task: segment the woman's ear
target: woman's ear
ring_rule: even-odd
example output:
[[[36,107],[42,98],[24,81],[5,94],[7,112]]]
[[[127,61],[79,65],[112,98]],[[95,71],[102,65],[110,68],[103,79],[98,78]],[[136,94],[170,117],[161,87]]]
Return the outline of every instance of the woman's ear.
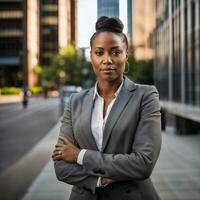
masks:
[[[90,50],[90,61],[92,65],[92,50]]]
[[[126,52],[126,62],[128,59],[128,49]]]

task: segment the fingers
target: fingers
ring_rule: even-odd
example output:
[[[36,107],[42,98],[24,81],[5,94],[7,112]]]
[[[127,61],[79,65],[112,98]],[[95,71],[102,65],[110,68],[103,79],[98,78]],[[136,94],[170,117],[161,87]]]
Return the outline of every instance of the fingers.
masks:
[[[57,160],[64,160],[68,162],[75,163],[76,163],[78,155],[80,151],[77,147],[72,144],[67,138],[60,136],[59,135],[59,139],[64,143],[59,143],[55,145],[55,150],[53,151],[52,158],[54,161]]]
[[[57,148],[55,149],[54,149],[53,153],[62,152],[65,150],[62,148]]]
[[[61,147],[57,147],[59,148],[55,148],[52,154],[52,159],[55,160],[63,160],[63,157],[65,153],[64,154],[65,148]]]
[[[56,144],[55,147],[58,148],[65,147],[65,144]]]
[[[62,160],[62,154],[60,152],[62,151],[54,151],[52,155],[52,159],[55,161],[56,160]]]
[[[53,152],[52,157],[52,158],[54,161],[57,160],[62,160],[62,156],[64,151],[64,147],[60,145],[56,145],[56,147]]]
[[[64,151],[63,150],[62,148],[58,148],[60,149],[55,149],[53,152],[53,154],[60,154]]]
[[[63,141],[62,142],[66,145],[67,145],[71,144],[68,139],[62,136],[59,136],[59,139]]]
[[[108,178],[104,177],[101,179],[101,183],[104,185],[108,185],[114,182],[115,182],[115,180]]]
[[[57,161],[62,160],[62,157],[59,155],[54,155],[53,153],[52,157],[53,161]]]

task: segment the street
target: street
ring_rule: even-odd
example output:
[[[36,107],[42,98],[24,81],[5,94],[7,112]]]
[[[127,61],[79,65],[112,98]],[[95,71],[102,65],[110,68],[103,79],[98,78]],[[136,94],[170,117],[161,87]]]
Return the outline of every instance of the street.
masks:
[[[49,98],[45,99],[41,98],[30,99],[30,101],[27,109],[23,109],[22,105],[20,103],[6,104],[1,104],[0,107],[0,155],[1,159],[0,166],[0,174],[7,168],[13,164],[18,160],[32,148],[36,144],[43,138],[58,120],[59,115],[58,110],[58,106],[59,102],[57,98]]]
[[[23,109],[21,103],[5,104],[0,105],[0,154],[1,158],[0,167],[0,173],[9,166],[13,164],[20,158],[36,144],[52,127],[56,123],[58,119],[58,99],[52,99],[50,98],[45,100],[42,98],[38,99],[30,99],[29,105],[27,109]]]
[[[46,99],[41,98],[37,99],[30,99],[29,105],[27,109],[23,109],[22,105],[19,103],[8,104],[4,104],[0,105],[0,154],[1,158],[0,167],[0,173],[9,166],[16,162],[20,158],[36,144],[53,126],[57,122],[58,118],[58,99],[52,98]]]
[[[20,102],[18,103],[0,104],[0,154],[1,158],[0,167],[0,186],[1,190],[0,195],[0,199],[7,199],[9,200],[20,199],[34,179],[35,179],[50,158],[51,152],[47,146],[48,145],[53,146],[53,143],[48,142],[40,145],[42,140],[44,140],[46,135],[49,133],[58,121],[59,117],[59,98],[31,98],[28,106],[25,110],[22,106]]]

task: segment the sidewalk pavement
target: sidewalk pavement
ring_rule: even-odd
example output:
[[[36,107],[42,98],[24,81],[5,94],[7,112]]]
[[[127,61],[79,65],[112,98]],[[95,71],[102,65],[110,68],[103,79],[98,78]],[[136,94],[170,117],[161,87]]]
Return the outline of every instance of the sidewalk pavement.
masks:
[[[71,190],[71,186],[58,181],[56,178],[53,166],[53,161],[49,161],[42,171],[32,184],[25,195],[22,199],[23,200],[68,200]]]
[[[54,165],[52,160],[50,159],[49,161],[38,176],[37,176],[35,180],[32,184],[28,189],[22,200],[65,200],[69,199],[69,197],[71,190],[71,186],[67,184],[61,182],[57,180],[54,170]],[[49,144],[48,146],[51,150],[52,153],[57,140],[59,131],[60,123],[58,123],[46,138],[43,139],[44,142],[45,140],[48,144],[48,140],[52,140],[50,141],[51,147]]]
[[[160,156],[156,166],[152,175],[152,180],[162,200],[199,200],[200,198],[200,135],[175,135],[172,127],[167,127],[166,132],[163,132],[163,142]],[[69,199],[69,195],[71,190],[71,186],[67,184],[57,181],[54,171],[53,166],[53,162],[50,160],[29,188],[23,198],[23,200],[65,200]],[[59,124],[57,124],[52,133],[51,131],[51,137],[47,136],[46,141],[47,143],[48,138],[51,138],[51,144],[56,142],[59,128]]]
[[[21,96],[19,95],[0,95],[0,104],[15,103],[21,102]]]
[[[156,166],[152,175],[152,180],[162,200],[200,200],[200,139],[200,134],[192,135],[188,133],[188,135],[176,135],[173,127],[167,127],[167,130],[162,134],[163,138],[161,153]]]
[[[71,190],[71,186],[67,184],[61,182],[57,180],[54,170],[54,165],[52,160],[50,159],[39,175],[37,176],[31,185],[26,192],[22,200],[65,200],[69,199],[70,192]],[[40,146],[46,146],[47,149],[48,147],[48,152],[52,153],[55,145],[57,141],[59,132],[60,122],[58,122],[45,138],[44,137],[40,143]],[[34,148],[38,148],[37,146]]]

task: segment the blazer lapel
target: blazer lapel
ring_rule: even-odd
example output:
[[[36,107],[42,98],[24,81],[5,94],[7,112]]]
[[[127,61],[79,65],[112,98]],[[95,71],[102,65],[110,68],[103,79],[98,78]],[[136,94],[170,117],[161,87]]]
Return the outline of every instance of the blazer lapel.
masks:
[[[107,119],[106,124],[104,128],[103,137],[103,142],[101,151],[103,152],[109,139],[111,133],[114,126],[121,114],[124,109],[128,103],[133,94],[133,92],[136,88],[135,84],[127,78],[125,76],[125,81],[123,86],[112,108]]]
[[[95,141],[94,137],[91,130],[91,124],[92,110],[94,105],[93,96],[94,92],[94,88],[93,88],[89,90],[87,95],[84,97],[82,107],[81,117],[81,121],[82,127],[84,127],[82,131],[84,135],[87,139],[88,145],[93,149],[99,150],[98,149],[98,148]]]

